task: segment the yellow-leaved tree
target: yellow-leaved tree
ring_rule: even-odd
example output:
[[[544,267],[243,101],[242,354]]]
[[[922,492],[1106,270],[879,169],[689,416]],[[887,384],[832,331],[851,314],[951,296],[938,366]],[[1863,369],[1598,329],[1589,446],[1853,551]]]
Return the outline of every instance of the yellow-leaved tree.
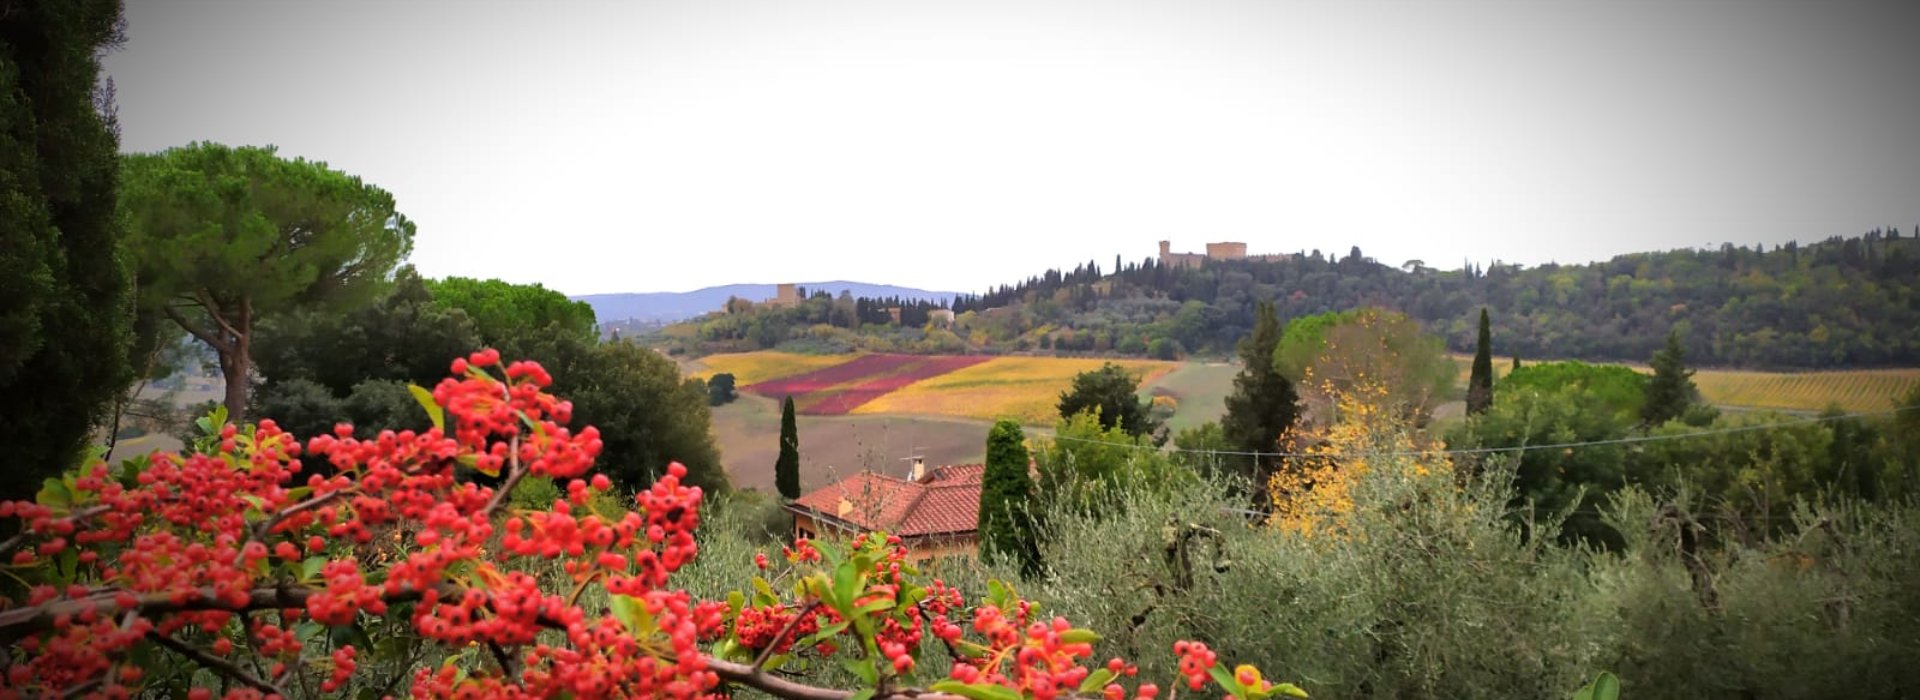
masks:
[[[1306,536],[1340,536],[1346,532],[1346,521],[1354,509],[1356,489],[1367,488],[1366,479],[1446,479],[1453,472],[1440,443],[1414,428],[1404,411],[1398,410],[1390,387],[1375,378],[1352,378],[1337,388],[1327,379],[1315,389],[1330,398],[1338,418],[1327,425],[1297,425],[1286,433],[1280,442],[1290,455],[1266,485],[1273,508],[1271,525]]]

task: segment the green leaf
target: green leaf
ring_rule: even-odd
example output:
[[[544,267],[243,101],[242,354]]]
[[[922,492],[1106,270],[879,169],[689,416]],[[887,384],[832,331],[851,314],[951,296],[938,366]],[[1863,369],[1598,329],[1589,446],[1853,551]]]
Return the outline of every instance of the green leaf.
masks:
[[[408,384],[408,390],[416,401],[426,412],[434,428],[444,431],[445,427],[444,411],[434,399],[431,391],[416,384]]]
[[[839,563],[835,568],[828,603],[844,615],[849,614],[852,601],[858,594],[862,587],[864,577],[853,561]]]
[[[867,685],[878,685],[878,673],[871,656],[864,656],[860,657],[843,657],[841,666],[862,680]],[[1010,700],[1018,700],[1017,697]]]
[[[294,636],[304,644],[309,644],[316,640],[318,635],[327,630],[327,626],[309,620],[298,624],[294,629]]]
[[[1290,683],[1281,683],[1274,685],[1269,694],[1283,695],[1288,697],[1303,698],[1309,697],[1307,693],[1302,689]]]
[[[63,481],[58,478],[48,478],[43,481],[43,487],[36,495],[36,503],[55,509],[64,509],[71,506],[72,494]]]
[[[1099,641],[1102,637],[1097,633],[1088,629],[1074,628],[1060,633],[1060,638],[1063,643],[1073,644],[1082,643],[1086,643],[1090,644]]]
[[[1618,678],[1609,672],[1602,672],[1592,681],[1575,694],[1575,700],[1617,700],[1620,690]]]
[[[745,597],[741,592],[737,591],[730,591],[727,596],[728,614],[729,619],[736,617],[745,604]]]
[[[858,614],[865,614],[869,615],[876,612],[891,609],[895,606],[895,601],[890,598],[879,598],[857,607],[854,611]]]
[[[778,599],[770,585],[763,577],[755,576],[752,580],[752,584],[755,590],[754,602],[757,608],[777,603]]]
[[[1118,675],[1109,669],[1102,667],[1091,672],[1079,687],[1078,692],[1082,694],[1097,694]]]
[[[650,613],[647,612],[643,603],[637,599],[627,595],[612,595],[610,601],[612,614],[637,636],[643,637],[650,636],[656,631],[656,625]]]
[[[804,648],[809,647],[832,638],[847,629],[850,623],[845,619],[820,629],[814,634],[796,643],[795,646]]]
[[[1209,673],[1214,681],[1236,698],[1246,698],[1246,690],[1230,672],[1221,665],[1208,669]]]
[[[1011,596],[1011,592],[1008,586],[997,579],[987,581],[988,591],[987,602],[1004,610],[1007,606],[1007,601]]]
[[[301,581],[307,582],[316,580],[324,566],[329,560],[323,556],[313,556],[302,561],[301,568]]]
[[[58,584],[70,584],[77,580],[78,555],[75,547],[68,547],[55,556],[55,568]]]
[[[950,679],[933,683],[928,689],[932,691],[959,695],[974,700],[1021,700],[1021,694],[1014,689],[992,684],[969,684]]]

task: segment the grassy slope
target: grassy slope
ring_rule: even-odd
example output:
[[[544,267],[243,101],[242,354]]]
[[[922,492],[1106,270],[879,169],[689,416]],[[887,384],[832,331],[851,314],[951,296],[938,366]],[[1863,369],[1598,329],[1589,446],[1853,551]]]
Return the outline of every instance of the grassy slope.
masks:
[[[1167,421],[1168,427],[1175,433],[1218,418],[1224,413],[1224,400],[1232,390],[1233,377],[1238,373],[1238,365],[1227,363],[1181,363],[1179,368],[1142,387],[1148,394],[1173,396],[1178,402],[1175,412]]]
[[[988,423],[968,420],[877,415],[820,416],[797,415],[803,490],[813,490],[856,471],[869,468],[895,475],[904,475],[909,464],[900,460],[917,453],[926,457],[929,466],[981,462],[983,455]],[[773,492],[773,465],[778,451],[779,407],[772,399],[743,394],[738,401],[713,409],[713,431],[734,486]]]

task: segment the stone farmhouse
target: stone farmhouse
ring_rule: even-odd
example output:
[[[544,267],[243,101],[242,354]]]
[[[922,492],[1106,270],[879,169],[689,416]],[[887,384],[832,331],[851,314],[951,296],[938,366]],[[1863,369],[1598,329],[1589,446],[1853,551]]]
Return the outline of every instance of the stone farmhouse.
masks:
[[[944,466],[929,470],[919,458],[906,479],[867,470],[804,495],[784,507],[794,515],[794,536],[814,538],[855,536],[880,530],[900,537],[914,560],[951,555],[972,555],[977,545],[978,510],[985,466],[978,464]]]

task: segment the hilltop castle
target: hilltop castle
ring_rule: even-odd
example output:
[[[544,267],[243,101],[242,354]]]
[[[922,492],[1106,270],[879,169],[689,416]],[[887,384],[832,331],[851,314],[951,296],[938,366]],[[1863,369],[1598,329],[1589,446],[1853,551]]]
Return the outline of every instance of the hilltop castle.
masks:
[[[1219,242],[1205,244],[1205,254],[1191,253],[1172,253],[1170,247],[1170,241],[1160,240],[1158,261],[1160,265],[1178,268],[1197,268],[1206,260],[1239,260],[1276,261],[1286,259],[1287,254],[1265,254],[1249,256],[1247,252],[1247,244],[1243,242]]]

